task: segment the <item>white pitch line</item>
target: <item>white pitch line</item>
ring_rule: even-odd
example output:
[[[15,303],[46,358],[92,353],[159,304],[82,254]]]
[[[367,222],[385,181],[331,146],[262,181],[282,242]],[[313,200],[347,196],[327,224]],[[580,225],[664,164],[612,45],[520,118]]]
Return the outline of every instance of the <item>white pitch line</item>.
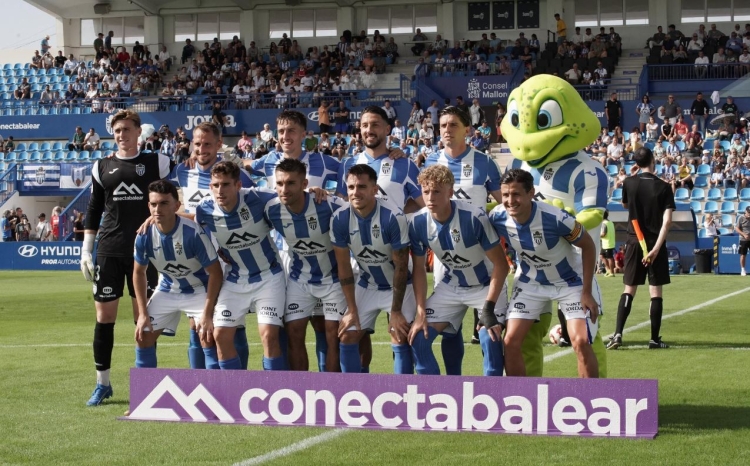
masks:
[[[283,457],[315,446],[322,443],[328,442],[349,432],[349,429],[338,428],[316,436],[305,439],[287,446],[234,464],[233,466],[246,466],[257,465]]]
[[[662,316],[662,321],[687,314],[694,311],[701,309],[716,303],[743,293],[750,291],[750,287],[745,288],[723,296],[709,300],[691,307]],[[544,361],[548,362],[573,353],[575,351],[571,348],[545,356]],[[626,334],[636,330],[650,326],[650,320],[648,320],[624,329],[623,334]],[[732,348],[735,349],[742,349],[740,348]]]

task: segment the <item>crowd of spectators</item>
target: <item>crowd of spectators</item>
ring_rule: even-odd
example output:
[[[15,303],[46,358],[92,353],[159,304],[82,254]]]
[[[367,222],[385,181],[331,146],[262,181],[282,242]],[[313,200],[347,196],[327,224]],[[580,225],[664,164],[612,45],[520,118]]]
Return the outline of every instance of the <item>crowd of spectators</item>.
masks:
[[[0,218],[0,231],[1,235],[0,240],[4,242],[10,242],[41,241],[46,242],[60,240],[59,236],[62,207],[54,207],[49,220],[44,212],[39,214],[35,225],[31,222],[21,207],[5,210]],[[74,238],[76,240],[83,235],[83,213],[75,211],[72,218]]]

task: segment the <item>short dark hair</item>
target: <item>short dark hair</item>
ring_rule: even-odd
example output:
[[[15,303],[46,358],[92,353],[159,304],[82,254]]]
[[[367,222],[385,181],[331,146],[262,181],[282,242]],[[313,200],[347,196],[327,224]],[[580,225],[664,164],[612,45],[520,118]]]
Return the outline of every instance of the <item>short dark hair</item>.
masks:
[[[387,113],[382,108],[382,107],[372,105],[368,106],[362,111],[362,116],[368,113],[373,114],[375,114],[381,117],[386,123],[389,121]]]
[[[373,168],[366,164],[354,164],[347,172],[347,176],[352,175],[357,177],[362,176],[367,176],[370,181],[377,183],[377,174]]]
[[[644,168],[650,166],[650,165],[654,159],[653,154],[651,150],[645,147],[641,147],[635,152],[634,156],[634,160],[639,167]]]
[[[454,115],[458,117],[461,122],[464,126],[471,126],[471,119],[469,115],[463,110],[456,106],[447,106],[439,112],[439,118],[445,115]]]
[[[215,123],[211,122],[204,121],[194,128],[193,133],[195,134],[196,130],[206,134],[211,134],[217,139],[221,139],[222,134],[220,129]]]
[[[166,194],[170,195],[177,201],[179,201],[179,194],[177,189],[175,185],[165,179],[161,179],[150,183],[148,187],[148,192],[151,193]]]
[[[307,168],[304,163],[296,159],[285,158],[280,162],[279,162],[275,168],[275,171],[279,171],[287,173],[296,173],[300,175],[305,179],[307,175]]]
[[[525,191],[529,192],[533,189],[534,185],[534,180],[533,176],[529,172],[522,169],[511,169],[504,174],[502,178],[501,184],[521,183]]]
[[[300,112],[291,110],[284,110],[278,115],[276,120],[277,124],[281,122],[290,122],[296,124],[300,126],[305,130],[307,130],[307,119],[304,114]]]
[[[228,176],[235,181],[240,181],[240,169],[235,163],[228,161],[220,161],[213,166],[211,170],[211,176],[224,175]]]

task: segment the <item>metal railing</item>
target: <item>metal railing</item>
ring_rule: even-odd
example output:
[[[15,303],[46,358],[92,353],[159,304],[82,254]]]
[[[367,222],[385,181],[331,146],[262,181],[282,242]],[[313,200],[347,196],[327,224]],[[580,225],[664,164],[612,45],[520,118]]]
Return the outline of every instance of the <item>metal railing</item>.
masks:
[[[66,241],[72,239],[74,232],[74,228],[75,218],[78,212],[82,212],[85,214],[91,194],[91,180],[81,190],[79,194],[64,208],[59,217],[57,237],[62,241]]]
[[[18,178],[18,164],[11,164],[0,177],[0,207],[16,193],[16,182]]]
[[[720,79],[735,80],[744,76],[750,73],[750,64],[730,63],[723,63],[698,65],[692,63],[688,64],[654,64],[645,66],[648,74],[648,79],[652,81],[694,80],[708,79],[715,80]]]

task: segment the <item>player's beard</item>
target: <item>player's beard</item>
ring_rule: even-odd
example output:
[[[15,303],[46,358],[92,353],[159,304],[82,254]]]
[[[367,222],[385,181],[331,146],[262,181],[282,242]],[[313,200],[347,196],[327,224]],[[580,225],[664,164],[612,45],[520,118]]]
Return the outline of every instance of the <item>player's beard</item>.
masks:
[[[364,145],[369,149],[375,149],[379,147],[384,144],[384,139],[377,136],[373,136],[373,139],[369,139],[363,135]]]

